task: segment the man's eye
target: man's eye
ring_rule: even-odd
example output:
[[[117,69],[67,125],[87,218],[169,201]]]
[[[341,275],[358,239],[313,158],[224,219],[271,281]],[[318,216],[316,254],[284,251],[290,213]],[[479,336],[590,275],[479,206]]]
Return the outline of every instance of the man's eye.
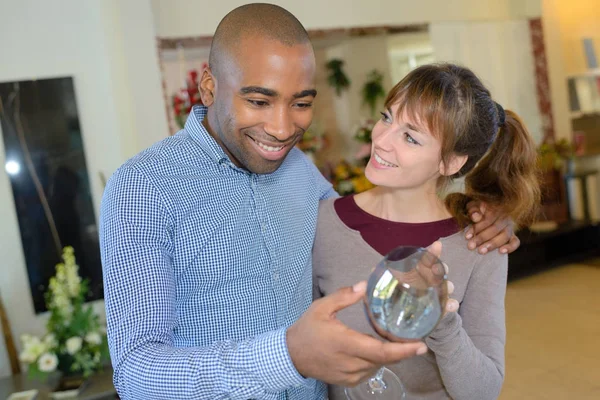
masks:
[[[268,102],[267,102],[263,100],[257,100],[247,99],[248,102],[253,105],[258,107],[262,107],[268,105]]]

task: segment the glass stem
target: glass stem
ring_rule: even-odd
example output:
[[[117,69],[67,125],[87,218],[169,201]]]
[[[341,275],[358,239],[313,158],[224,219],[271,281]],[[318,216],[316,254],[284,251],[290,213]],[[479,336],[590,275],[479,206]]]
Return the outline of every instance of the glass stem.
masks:
[[[385,367],[381,367],[375,376],[369,379],[368,383],[370,390],[371,388],[372,393],[380,393],[384,391],[387,387],[383,378],[384,371]]]

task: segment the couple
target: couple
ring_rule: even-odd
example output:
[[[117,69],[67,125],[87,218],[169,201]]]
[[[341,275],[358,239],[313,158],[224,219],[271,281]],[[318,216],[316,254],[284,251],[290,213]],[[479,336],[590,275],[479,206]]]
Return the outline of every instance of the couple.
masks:
[[[201,77],[200,90],[205,107],[195,107],[183,130],[135,156],[118,169],[109,181],[102,201],[100,233],[109,339],[115,384],[121,399],[326,399],[329,382],[331,398],[338,398],[338,387],[353,385],[372,376],[381,365],[392,365],[410,391],[428,398],[492,398],[497,396],[503,377],[504,320],[502,299],[506,282],[506,254],[520,245],[511,231],[509,217],[518,223],[528,221],[537,197],[533,174],[534,147],[516,116],[493,103],[488,92],[468,70],[449,65],[424,67],[412,73],[392,90],[373,133],[373,153],[366,172],[377,188],[356,196],[339,199],[330,185],[295,146],[311,123],[315,86],[315,58],[307,33],[297,19],[281,7],[255,3],[234,9],[220,22],[213,39],[208,68]],[[358,309],[365,292],[364,279],[386,251],[400,244],[428,245],[443,236],[442,258],[450,264],[450,279],[455,281],[457,299],[463,302],[460,313],[448,313],[425,343],[387,343],[371,336]],[[447,179],[466,175],[467,194],[446,197],[446,205],[435,195]],[[465,233],[458,231],[469,222],[468,214],[477,223]],[[313,288],[324,296],[312,303]],[[457,302],[449,302],[451,311],[457,310]]]

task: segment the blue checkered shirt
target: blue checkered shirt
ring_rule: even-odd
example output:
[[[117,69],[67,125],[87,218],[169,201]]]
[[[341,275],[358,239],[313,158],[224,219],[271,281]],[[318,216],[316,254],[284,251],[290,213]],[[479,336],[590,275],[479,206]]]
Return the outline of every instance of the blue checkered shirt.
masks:
[[[128,161],[116,171],[107,184],[101,206],[100,233],[109,342],[114,372],[114,384],[122,399],[321,399],[326,397],[326,386],[312,379],[305,379],[295,369],[286,346],[286,330],[310,305],[312,298],[312,273],[311,254],[317,218],[318,200],[336,195],[331,186],[300,150],[294,148],[277,171],[267,175],[257,175],[235,166],[201,124],[206,112],[204,107],[195,107],[181,132],[156,144]]]

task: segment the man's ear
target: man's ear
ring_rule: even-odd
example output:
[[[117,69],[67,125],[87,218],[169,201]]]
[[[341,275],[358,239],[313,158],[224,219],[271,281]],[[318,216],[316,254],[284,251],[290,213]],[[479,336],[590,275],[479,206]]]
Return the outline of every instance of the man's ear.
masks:
[[[439,169],[441,176],[451,176],[459,172],[460,170],[468,160],[468,155],[461,155],[453,154],[448,161],[447,165],[442,161],[440,161]]]
[[[214,96],[216,85],[216,79],[212,73],[209,67],[208,67],[203,70],[199,85],[199,90],[201,98],[203,105],[207,106],[211,106],[214,102]]]

